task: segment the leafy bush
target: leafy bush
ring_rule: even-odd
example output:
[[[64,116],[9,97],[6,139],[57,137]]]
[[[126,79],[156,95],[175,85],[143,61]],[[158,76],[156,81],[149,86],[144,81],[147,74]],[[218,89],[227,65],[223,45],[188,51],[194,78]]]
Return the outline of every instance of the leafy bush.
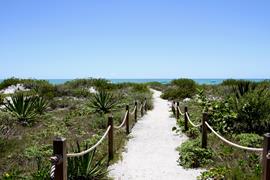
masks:
[[[11,78],[10,78],[3,80],[0,84],[0,90],[9,87],[7,86],[15,85],[21,82],[21,80],[17,78],[13,77]]]
[[[201,176],[198,177],[198,179],[203,180],[208,180],[212,179],[217,180],[223,180],[227,178],[225,177],[227,173],[231,173],[230,172],[226,167],[214,167],[216,168],[212,168],[209,170],[201,173]]]
[[[119,103],[118,98],[115,97],[112,93],[105,91],[100,91],[92,96],[89,101],[88,106],[92,108],[97,112],[102,114],[103,113],[105,114],[111,112],[111,110]]]
[[[193,140],[187,141],[183,143],[182,144],[178,150],[179,150],[179,152],[180,156],[178,161],[180,165],[186,168],[194,168],[201,167],[210,163],[213,162],[212,159],[213,153],[211,149],[207,149],[201,148],[200,140],[198,139]]]
[[[244,133],[240,134],[239,134],[235,136],[235,140],[239,142],[241,145],[249,147],[254,147],[261,148],[262,146],[263,141],[263,137],[256,134]]]
[[[195,96],[196,90],[196,85],[195,81],[194,81],[190,79],[176,79],[171,82],[171,86],[165,90],[161,97],[165,99],[174,100],[174,99],[178,99],[191,98],[194,94]]]
[[[78,180],[76,179],[85,180],[91,179],[92,180],[97,180],[106,179],[107,173],[108,173],[106,165],[106,159],[104,158],[101,159],[96,161],[94,158],[96,153],[96,149],[92,151],[91,152],[79,157],[68,158],[68,178],[72,180]],[[77,142],[77,148],[72,148],[73,150],[71,151],[76,152],[80,152],[83,150]],[[85,150],[89,148],[87,144],[84,149],[86,149]]]
[[[245,133],[243,132],[250,133],[254,133],[261,134],[265,133],[269,131],[270,125],[269,119],[270,117],[269,113],[270,105],[270,100],[269,102],[270,95],[268,90],[255,90],[245,94],[239,99],[232,98],[231,101],[232,106],[231,106],[234,111],[237,112],[237,118],[234,124],[234,129],[232,129],[236,132]]]
[[[150,82],[146,83],[146,85],[156,90],[163,91],[166,87],[166,85],[159,82]]]
[[[138,92],[146,92],[150,90],[148,89],[147,85],[143,84],[135,84],[137,83],[133,84],[132,88],[133,86],[133,91]]]
[[[32,122],[35,117],[36,117],[37,113],[35,108],[36,98],[31,96],[26,96],[22,93],[17,93],[19,94],[16,94],[11,97],[11,101],[9,100],[4,104],[6,109],[22,123],[24,124],[28,124]]]

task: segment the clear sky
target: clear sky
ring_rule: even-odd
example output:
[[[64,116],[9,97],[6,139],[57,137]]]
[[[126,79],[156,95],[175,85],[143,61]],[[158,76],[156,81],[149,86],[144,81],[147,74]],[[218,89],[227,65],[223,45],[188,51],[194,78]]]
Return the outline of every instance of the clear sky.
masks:
[[[68,78],[91,77],[118,78],[175,78],[179,77],[198,78],[270,78],[270,0],[264,0],[119,0],[0,0],[0,78],[5,78],[13,76],[19,77],[46,78]]]

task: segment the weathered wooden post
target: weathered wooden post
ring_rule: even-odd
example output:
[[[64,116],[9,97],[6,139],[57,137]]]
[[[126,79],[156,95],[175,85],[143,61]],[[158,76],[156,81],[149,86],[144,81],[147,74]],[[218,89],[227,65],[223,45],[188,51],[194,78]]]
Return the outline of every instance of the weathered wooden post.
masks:
[[[264,140],[263,157],[263,175],[262,179],[265,180],[270,180],[270,133],[268,133],[264,135]]]
[[[178,120],[180,116],[179,107],[179,102],[177,102],[176,111],[176,119]]]
[[[138,109],[137,104],[138,104],[136,100],[135,102],[135,107],[134,118],[136,123],[137,121],[137,111]]]
[[[147,110],[147,99],[145,97],[144,102],[144,109],[146,113]]]
[[[174,116],[175,114],[175,101],[172,102],[172,107],[171,108]]]
[[[67,180],[67,160],[66,143],[66,139],[64,138],[58,137],[53,140],[53,156],[57,157],[58,160],[57,160],[55,164],[54,179],[57,180]]]
[[[108,162],[112,160],[114,156],[113,151],[113,138],[114,140],[113,135],[113,128],[114,130],[113,125],[113,116],[111,115],[109,115],[108,120],[108,127],[111,126],[111,127],[108,133]]]
[[[184,114],[184,130],[187,131],[188,131],[188,119],[187,115],[188,111],[188,107],[186,106],[185,105]]]
[[[202,148],[207,148],[207,125],[204,123],[208,121],[208,115],[207,113],[203,113],[202,124],[202,143],[201,141]]]
[[[143,102],[141,104],[141,117],[143,117],[144,113]]]
[[[125,122],[126,126],[126,134],[129,134],[129,105],[126,105],[127,116],[126,117],[126,124]]]

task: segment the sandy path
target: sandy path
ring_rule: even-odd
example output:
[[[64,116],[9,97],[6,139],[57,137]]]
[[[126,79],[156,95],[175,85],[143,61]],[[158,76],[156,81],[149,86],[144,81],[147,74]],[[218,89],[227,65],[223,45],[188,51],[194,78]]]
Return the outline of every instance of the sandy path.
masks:
[[[177,180],[181,179],[186,180],[196,180],[196,177],[200,174],[200,170],[186,170],[177,165],[178,153],[175,149],[188,138],[182,134],[182,136],[176,135],[171,130],[174,125],[175,127],[175,118],[170,118],[170,114],[169,110],[170,106],[169,102],[160,98],[160,91],[154,91],[154,109],[150,111],[136,124],[132,130],[131,137],[126,146],[126,152],[123,152],[123,160],[111,166],[110,167],[110,176],[117,180]]]

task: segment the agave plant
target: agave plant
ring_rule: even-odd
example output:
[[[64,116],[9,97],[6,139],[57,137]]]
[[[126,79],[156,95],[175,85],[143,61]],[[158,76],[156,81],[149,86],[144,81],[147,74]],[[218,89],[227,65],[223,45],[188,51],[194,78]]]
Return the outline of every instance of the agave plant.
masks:
[[[110,112],[118,103],[118,98],[115,97],[112,93],[105,91],[101,91],[95,94],[90,98],[90,102],[88,103],[89,107],[93,108],[95,111],[96,112],[100,113],[100,114],[104,113],[105,114]]]
[[[35,108],[36,98],[31,96],[27,96],[22,93],[20,93],[13,95],[11,98],[11,100],[7,100],[4,105],[7,111],[8,111],[20,121],[20,122],[28,124],[36,117],[37,113]]]
[[[35,109],[37,113],[42,114],[45,112],[49,104],[45,98],[38,96],[37,96],[35,100]]]
[[[82,156],[78,157],[68,158],[68,179],[75,180],[99,180],[106,179],[108,172],[106,165],[106,159],[105,157],[100,159],[101,160],[96,160],[94,159],[96,152],[96,148],[92,151]],[[78,142],[77,143],[77,148],[72,148],[74,152],[81,152],[82,148],[80,146]],[[87,143],[85,146],[85,150],[89,148]]]

